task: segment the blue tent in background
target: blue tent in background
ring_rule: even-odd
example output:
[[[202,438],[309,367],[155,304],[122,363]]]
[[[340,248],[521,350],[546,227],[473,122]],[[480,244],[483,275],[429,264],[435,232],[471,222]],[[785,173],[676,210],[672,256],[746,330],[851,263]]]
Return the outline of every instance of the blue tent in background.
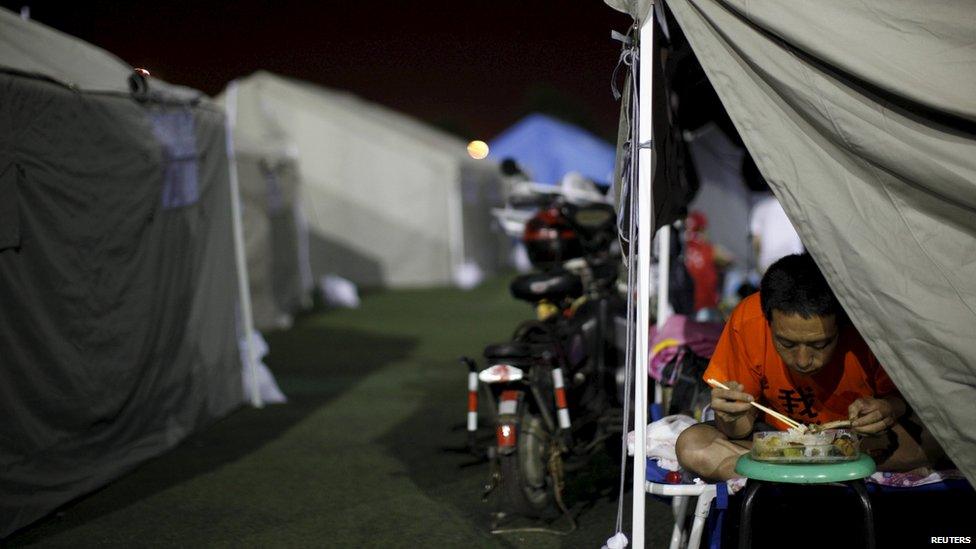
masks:
[[[576,171],[602,185],[609,185],[614,164],[614,146],[580,128],[541,114],[531,114],[500,134],[489,143],[491,158],[497,161],[512,157],[528,172],[533,181],[550,184],[558,184],[567,172]]]

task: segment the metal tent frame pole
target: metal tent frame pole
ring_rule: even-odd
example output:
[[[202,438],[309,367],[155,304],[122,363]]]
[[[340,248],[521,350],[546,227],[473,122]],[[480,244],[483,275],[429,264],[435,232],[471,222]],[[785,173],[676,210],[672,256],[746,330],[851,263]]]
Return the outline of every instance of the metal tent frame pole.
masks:
[[[669,283],[669,279],[671,256],[670,250],[671,236],[671,226],[667,225],[660,228],[657,233],[658,243],[658,250],[657,305],[656,328],[661,329],[670,315]]]
[[[230,185],[233,232],[241,319],[240,323],[245,340],[246,367],[250,375],[249,395],[252,406],[262,408],[264,404],[259,391],[257,372],[257,358],[251,336],[254,330],[251,306],[246,256],[243,231],[242,212],[233,136],[237,106],[237,80],[230,82],[227,95],[225,117],[226,149]]]
[[[465,263],[464,228],[462,198],[462,188],[464,173],[463,163],[459,163],[456,170],[457,177],[451,184],[446,194],[448,202],[447,207],[448,211],[450,268],[447,274],[447,283],[456,285],[458,281],[456,277],[460,269]]]
[[[653,148],[652,99],[653,72],[651,65],[654,60],[653,44],[654,34],[654,9],[649,9],[646,21],[641,22],[639,33],[639,95],[637,121],[638,127],[638,167],[637,264],[638,268],[636,344],[635,377],[635,404],[634,411],[635,433],[633,479],[632,543],[634,548],[643,549],[645,541],[646,465],[646,441],[648,375],[647,370],[649,349],[650,287],[651,240],[654,224],[652,204],[652,185],[654,162]]]
[[[658,245],[657,307],[656,326],[659,333],[670,315],[669,282],[671,255],[670,251],[671,235],[671,228],[669,224],[660,228],[657,233]],[[663,392],[660,384],[655,382],[654,391],[654,403],[661,403],[663,399]]]

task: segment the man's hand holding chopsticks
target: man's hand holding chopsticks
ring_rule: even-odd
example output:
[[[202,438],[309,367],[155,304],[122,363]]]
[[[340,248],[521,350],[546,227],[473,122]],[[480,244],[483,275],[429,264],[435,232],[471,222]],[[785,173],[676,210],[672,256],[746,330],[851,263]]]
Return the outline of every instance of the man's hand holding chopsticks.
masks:
[[[716,427],[730,438],[741,438],[750,435],[756,415],[756,410],[750,403],[754,400],[753,396],[743,391],[744,387],[737,382],[730,381],[725,384],[729,389],[713,387],[710,405],[715,413],[716,419]]]
[[[712,389],[711,407],[715,412],[716,416],[727,422],[733,422],[753,410],[753,408],[750,404],[754,399],[750,394],[743,392],[743,386],[736,382],[730,381],[726,383],[728,390],[717,388]]]

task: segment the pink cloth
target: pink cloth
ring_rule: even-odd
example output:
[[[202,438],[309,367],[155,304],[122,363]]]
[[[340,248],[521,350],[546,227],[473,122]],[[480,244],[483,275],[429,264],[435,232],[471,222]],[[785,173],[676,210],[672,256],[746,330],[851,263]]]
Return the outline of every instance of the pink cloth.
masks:
[[[650,347],[652,351],[657,344],[667,339],[672,339],[678,341],[676,345],[664,348],[650,357],[648,372],[653,379],[660,381],[662,368],[673,359],[681,360],[684,350],[688,348],[697,355],[707,358],[711,357],[724,327],[723,323],[703,322],[697,322],[684,315],[673,315],[665,323],[659,334],[656,326],[652,326],[650,330]]]
[[[870,476],[869,480],[881,485],[906,488],[941,482],[947,480],[965,478],[960,471],[955,469],[943,470],[934,470],[924,467],[905,472],[877,472]]]

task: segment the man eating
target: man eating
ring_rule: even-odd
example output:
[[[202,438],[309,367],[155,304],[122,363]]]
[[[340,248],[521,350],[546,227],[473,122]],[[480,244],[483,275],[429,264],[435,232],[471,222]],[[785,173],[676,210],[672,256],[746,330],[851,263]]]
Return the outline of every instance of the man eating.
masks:
[[[789,426],[761,412],[749,403],[758,402],[804,424],[821,424],[849,418],[853,430],[863,435],[861,448],[877,460],[879,470],[904,471],[932,463],[943,454],[931,435],[911,411],[880,364],[847,317],[809,253],[786,256],[771,265],[762,278],[759,292],[744,299],[732,313],[703,377],[722,381],[729,389],[712,389],[711,405],[716,420],[691,426],[680,435],[676,448],[679,463],[687,470],[707,479],[724,480],[738,476],[734,469],[738,457],[750,450],[753,431],[785,429]]]

